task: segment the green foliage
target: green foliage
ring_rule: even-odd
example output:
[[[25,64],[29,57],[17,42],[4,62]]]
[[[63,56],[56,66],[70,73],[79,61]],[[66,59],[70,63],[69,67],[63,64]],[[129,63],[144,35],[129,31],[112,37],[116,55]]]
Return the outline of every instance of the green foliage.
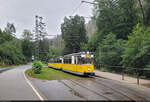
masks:
[[[122,56],[123,60],[122,62],[124,66],[136,67],[141,68],[142,68],[149,63],[150,59],[150,52],[149,54],[150,48],[150,27],[146,28],[142,27],[140,27],[139,23],[134,29],[132,33],[128,36],[129,39],[126,44],[126,48],[123,55]]]
[[[88,47],[89,51],[94,52],[96,51],[99,41],[100,43],[101,37],[98,37],[102,35],[100,34],[96,32],[97,33],[95,33],[89,38],[88,43]]]
[[[24,29],[22,37],[24,38],[22,39],[28,40],[32,40],[33,34],[29,31],[31,30],[25,29]]]
[[[28,40],[22,40],[22,52],[25,57],[26,61],[29,62],[31,61],[32,53],[33,47],[34,47],[32,42]]]
[[[80,45],[81,49],[80,47],[81,51],[87,51],[88,49],[88,44],[86,43],[81,43]]]
[[[14,25],[10,25],[10,27],[8,23],[6,30],[2,32],[0,29],[0,63],[4,64],[3,65],[7,64],[11,65],[12,64],[23,64],[27,62],[23,53],[23,51],[27,50],[29,49],[22,49],[22,41],[14,37],[13,37],[11,33],[14,32],[15,32],[15,30]]]
[[[3,33],[0,29],[0,44],[4,43],[4,42],[13,40],[13,36],[11,34],[4,32]]]
[[[132,31],[132,29],[135,25],[137,21],[136,18],[137,18],[136,14],[135,5],[135,0],[95,0],[97,1],[99,5],[95,7],[96,9],[95,18],[96,16],[97,27],[99,32],[103,32],[101,34],[105,35],[110,33],[111,32],[115,34],[117,38],[122,39],[127,39],[127,35]]]
[[[43,66],[41,61],[34,61],[32,65],[32,70],[34,73],[35,74],[40,74]]]
[[[6,42],[0,45],[0,58],[1,56],[0,62],[4,63],[5,64],[21,64],[25,63],[25,58],[23,54],[22,55],[21,42],[17,40],[16,41],[12,41]]]
[[[121,40],[116,40],[116,36],[113,34],[111,33],[107,35],[101,42],[101,44],[100,42],[97,51],[96,49],[95,56],[96,56],[95,61],[96,64],[108,65],[109,66],[116,66],[120,65],[120,61],[122,60],[121,56],[124,49],[124,45],[125,41]],[[111,68],[107,67],[111,70],[112,67]],[[115,70],[114,68],[113,70]]]
[[[39,56],[41,61],[47,61],[48,57],[47,59],[48,56],[47,56],[49,52],[49,45],[50,45],[48,41],[48,39],[46,39],[42,40],[39,44],[40,44],[39,49],[40,47],[40,54],[39,52],[40,55]]]
[[[64,23],[61,24],[61,26],[62,38],[63,38],[65,42],[65,46],[64,53],[65,54],[76,52],[78,52],[82,49],[80,47],[81,43],[87,43],[87,37],[85,27],[85,22],[83,17],[76,15],[76,16],[68,18],[66,16],[64,19]]]
[[[48,56],[47,54],[48,58],[54,58],[60,56],[61,53],[59,49],[55,46],[50,46]]]
[[[95,65],[97,68],[102,67],[100,68],[104,67],[101,65],[105,65],[107,66],[106,70],[112,71],[114,70],[119,72],[119,68],[111,67],[109,66],[122,66],[126,68],[126,72],[128,72],[132,74],[135,74],[135,70],[133,70],[134,67],[139,68],[149,68],[150,62],[150,26],[150,0],[95,0],[98,5],[95,5],[94,12],[94,17],[96,21],[97,29],[97,31],[89,38],[88,45],[88,50],[94,52],[95,58]]]

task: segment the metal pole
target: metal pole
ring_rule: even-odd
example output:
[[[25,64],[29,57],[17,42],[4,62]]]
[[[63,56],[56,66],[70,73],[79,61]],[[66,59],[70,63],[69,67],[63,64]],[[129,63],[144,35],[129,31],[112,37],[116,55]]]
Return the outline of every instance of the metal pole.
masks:
[[[124,80],[124,67],[122,67],[122,80]]]
[[[137,68],[137,83],[139,86],[139,70]]]

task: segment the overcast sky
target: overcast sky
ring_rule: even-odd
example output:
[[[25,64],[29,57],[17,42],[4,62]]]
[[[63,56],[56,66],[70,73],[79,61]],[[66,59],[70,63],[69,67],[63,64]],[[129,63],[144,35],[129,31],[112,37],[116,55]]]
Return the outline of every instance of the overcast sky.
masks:
[[[81,2],[81,0],[0,0],[0,28],[3,30],[6,26],[7,22],[14,23],[17,33],[16,32],[17,37],[20,37],[24,29],[28,29],[32,31],[33,31],[35,24],[34,26],[35,19],[35,15],[43,16],[43,21],[46,23],[47,27],[46,27],[48,34],[52,34],[52,35],[61,33],[60,26],[63,21],[63,18],[66,16],[72,16],[76,14],[78,14],[82,16],[88,17],[92,16],[92,11],[93,5],[85,3],[84,3],[76,10],[76,9],[79,5]],[[85,0],[91,2],[94,0]],[[87,23],[89,19],[86,19],[86,21]],[[72,13],[75,11],[76,11],[73,15]]]

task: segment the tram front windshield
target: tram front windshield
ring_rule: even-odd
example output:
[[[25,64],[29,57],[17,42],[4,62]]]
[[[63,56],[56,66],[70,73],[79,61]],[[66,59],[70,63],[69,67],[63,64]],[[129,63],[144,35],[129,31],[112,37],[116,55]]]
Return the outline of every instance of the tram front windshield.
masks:
[[[93,58],[81,58],[81,64],[93,64]]]

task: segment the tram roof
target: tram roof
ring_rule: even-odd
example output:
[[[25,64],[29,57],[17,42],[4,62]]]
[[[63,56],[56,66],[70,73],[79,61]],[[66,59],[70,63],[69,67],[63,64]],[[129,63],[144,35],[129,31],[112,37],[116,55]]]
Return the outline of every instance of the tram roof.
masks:
[[[92,52],[86,53],[88,52],[78,52],[79,53],[66,54],[68,55],[61,56],[54,58],[50,58],[53,60],[66,57],[73,56],[79,56],[83,54],[94,54]]]
[[[83,54],[94,54],[92,52],[86,53],[88,52],[77,52],[79,53],[74,53],[65,55],[62,57],[73,56],[74,55],[75,56],[79,56]]]

